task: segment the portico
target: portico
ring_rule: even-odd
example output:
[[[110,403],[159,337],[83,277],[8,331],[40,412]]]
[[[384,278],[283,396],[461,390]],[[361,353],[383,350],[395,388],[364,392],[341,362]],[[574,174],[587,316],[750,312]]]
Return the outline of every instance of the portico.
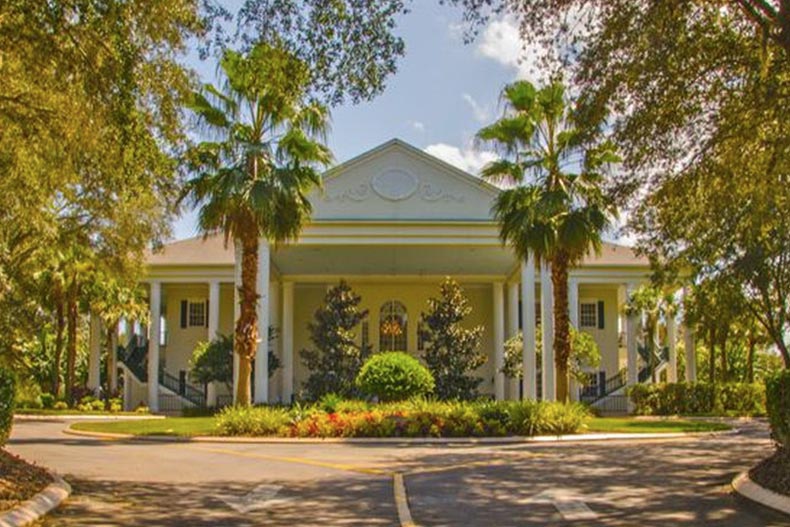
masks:
[[[552,298],[549,268],[537,266],[533,258],[519,263],[510,249],[502,246],[490,210],[499,189],[395,139],[329,171],[322,190],[312,194],[313,219],[296,242],[274,246],[261,239],[258,276],[260,341],[254,366],[254,402],[261,403],[277,401],[288,402],[298,397],[307,374],[298,352],[311,346],[306,328],[329,286],[345,279],[360,297],[369,314],[356,336],[375,351],[398,350],[419,356],[423,351],[418,332],[420,314],[444,277],[450,276],[461,283],[474,308],[467,325],[484,327],[482,350],[489,359],[476,374],[483,379],[481,391],[498,399],[525,397],[553,399],[557,385],[553,357]],[[174,242],[148,257],[149,316],[147,378],[157,380],[128,390],[131,407],[142,401],[155,411],[166,388],[162,386],[161,374],[189,383],[189,358],[198,342],[231,333],[238,313],[239,258],[231,241],[226,248],[221,235]],[[648,263],[628,248],[606,243],[600,256],[589,256],[571,275],[569,286],[570,318],[573,325],[592,334],[604,355],[601,367],[610,376],[626,366],[629,382],[636,382],[638,369],[636,319],[621,316],[626,291],[648,280]],[[521,387],[501,374],[505,341],[522,329],[525,341],[523,364],[526,374]],[[234,390],[212,385],[206,394],[208,405],[227,400]],[[538,363],[535,351],[536,326],[540,321],[543,328],[543,367]],[[269,377],[267,356],[270,348],[282,366]],[[266,337],[270,326],[275,332],[271,341]],[[543,392],[539,395],[538,371]]]

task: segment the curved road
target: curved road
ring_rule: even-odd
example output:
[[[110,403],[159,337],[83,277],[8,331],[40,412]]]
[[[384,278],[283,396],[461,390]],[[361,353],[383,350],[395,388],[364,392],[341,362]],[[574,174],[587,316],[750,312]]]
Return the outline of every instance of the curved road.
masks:
[[[16,421],[8,450],[62,473],[75,489],[71,498],[40,525],[45,526],[98,525],[228,526],[331,525],[399,525],[393,490],[392,472],[403,472],[412,518],[420,526],[528,526],[635,526],[790,526],[790,519],[733,495],[728,485],[735,474],[753,465],[771,449],[764,423],[744,424],[738,434],[668,440],[534,445],[480,445],[408,446],[404,445],[163,443],[150,441],[107,441],[64,435],[64,421]]]

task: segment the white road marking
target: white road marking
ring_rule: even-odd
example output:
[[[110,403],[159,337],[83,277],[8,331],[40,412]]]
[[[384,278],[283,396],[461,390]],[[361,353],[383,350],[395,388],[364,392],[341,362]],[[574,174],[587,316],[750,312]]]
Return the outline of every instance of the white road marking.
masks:
[[[275,497],[282,488],[282,486],[278,485],[260,484],[247,494],[242,496],[232,495],[220,495],[216,496],[237,512],[244,514],[248,512],[265,508],[272,505],[286,502],[289,499],[275,499]]]
[[[564,519],[569,521],[588,520],[593,520],[597,519],[597,514],[589,508],[589,507],[581,497],[567,490],[562,489],[546,490],[532,497],[529,497],[518,501],[522,504],[541,503],[553,505]]]

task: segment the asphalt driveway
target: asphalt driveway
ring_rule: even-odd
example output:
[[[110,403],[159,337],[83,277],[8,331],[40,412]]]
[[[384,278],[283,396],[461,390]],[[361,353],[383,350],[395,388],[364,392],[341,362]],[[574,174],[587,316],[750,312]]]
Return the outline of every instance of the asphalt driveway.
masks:
[[[732,495],[729,484],[733,476],[769,453],[770,445],[764,423],[747,424],[735,435],[667,440],[537,445],[449,445],[437,446],[334,444],[254,444],[162,443],[146,441],[107,441],[63,435],[64,422],[52,421],[16,421],[9,450],[60,472],[74,486],[73,496],[40,525],[46,526],[99,525],[277,526],[282,525],[399,525],[393,490],[392,473],[403,473],[413,522],[423,526],[507,525],[653,525],[790,526],[790,519]]]

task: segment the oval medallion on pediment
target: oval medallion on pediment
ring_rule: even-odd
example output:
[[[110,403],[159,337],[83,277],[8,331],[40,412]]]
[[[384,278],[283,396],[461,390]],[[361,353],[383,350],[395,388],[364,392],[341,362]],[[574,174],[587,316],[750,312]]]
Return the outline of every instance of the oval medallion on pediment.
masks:
[[[419,188],[419,181],[417,177],[406,170],[394,168],[383,171],[372,178],[371,182],[371,186],[376,193],[383,198],[393,201],[399,201],[407,199],[413,195]]]

